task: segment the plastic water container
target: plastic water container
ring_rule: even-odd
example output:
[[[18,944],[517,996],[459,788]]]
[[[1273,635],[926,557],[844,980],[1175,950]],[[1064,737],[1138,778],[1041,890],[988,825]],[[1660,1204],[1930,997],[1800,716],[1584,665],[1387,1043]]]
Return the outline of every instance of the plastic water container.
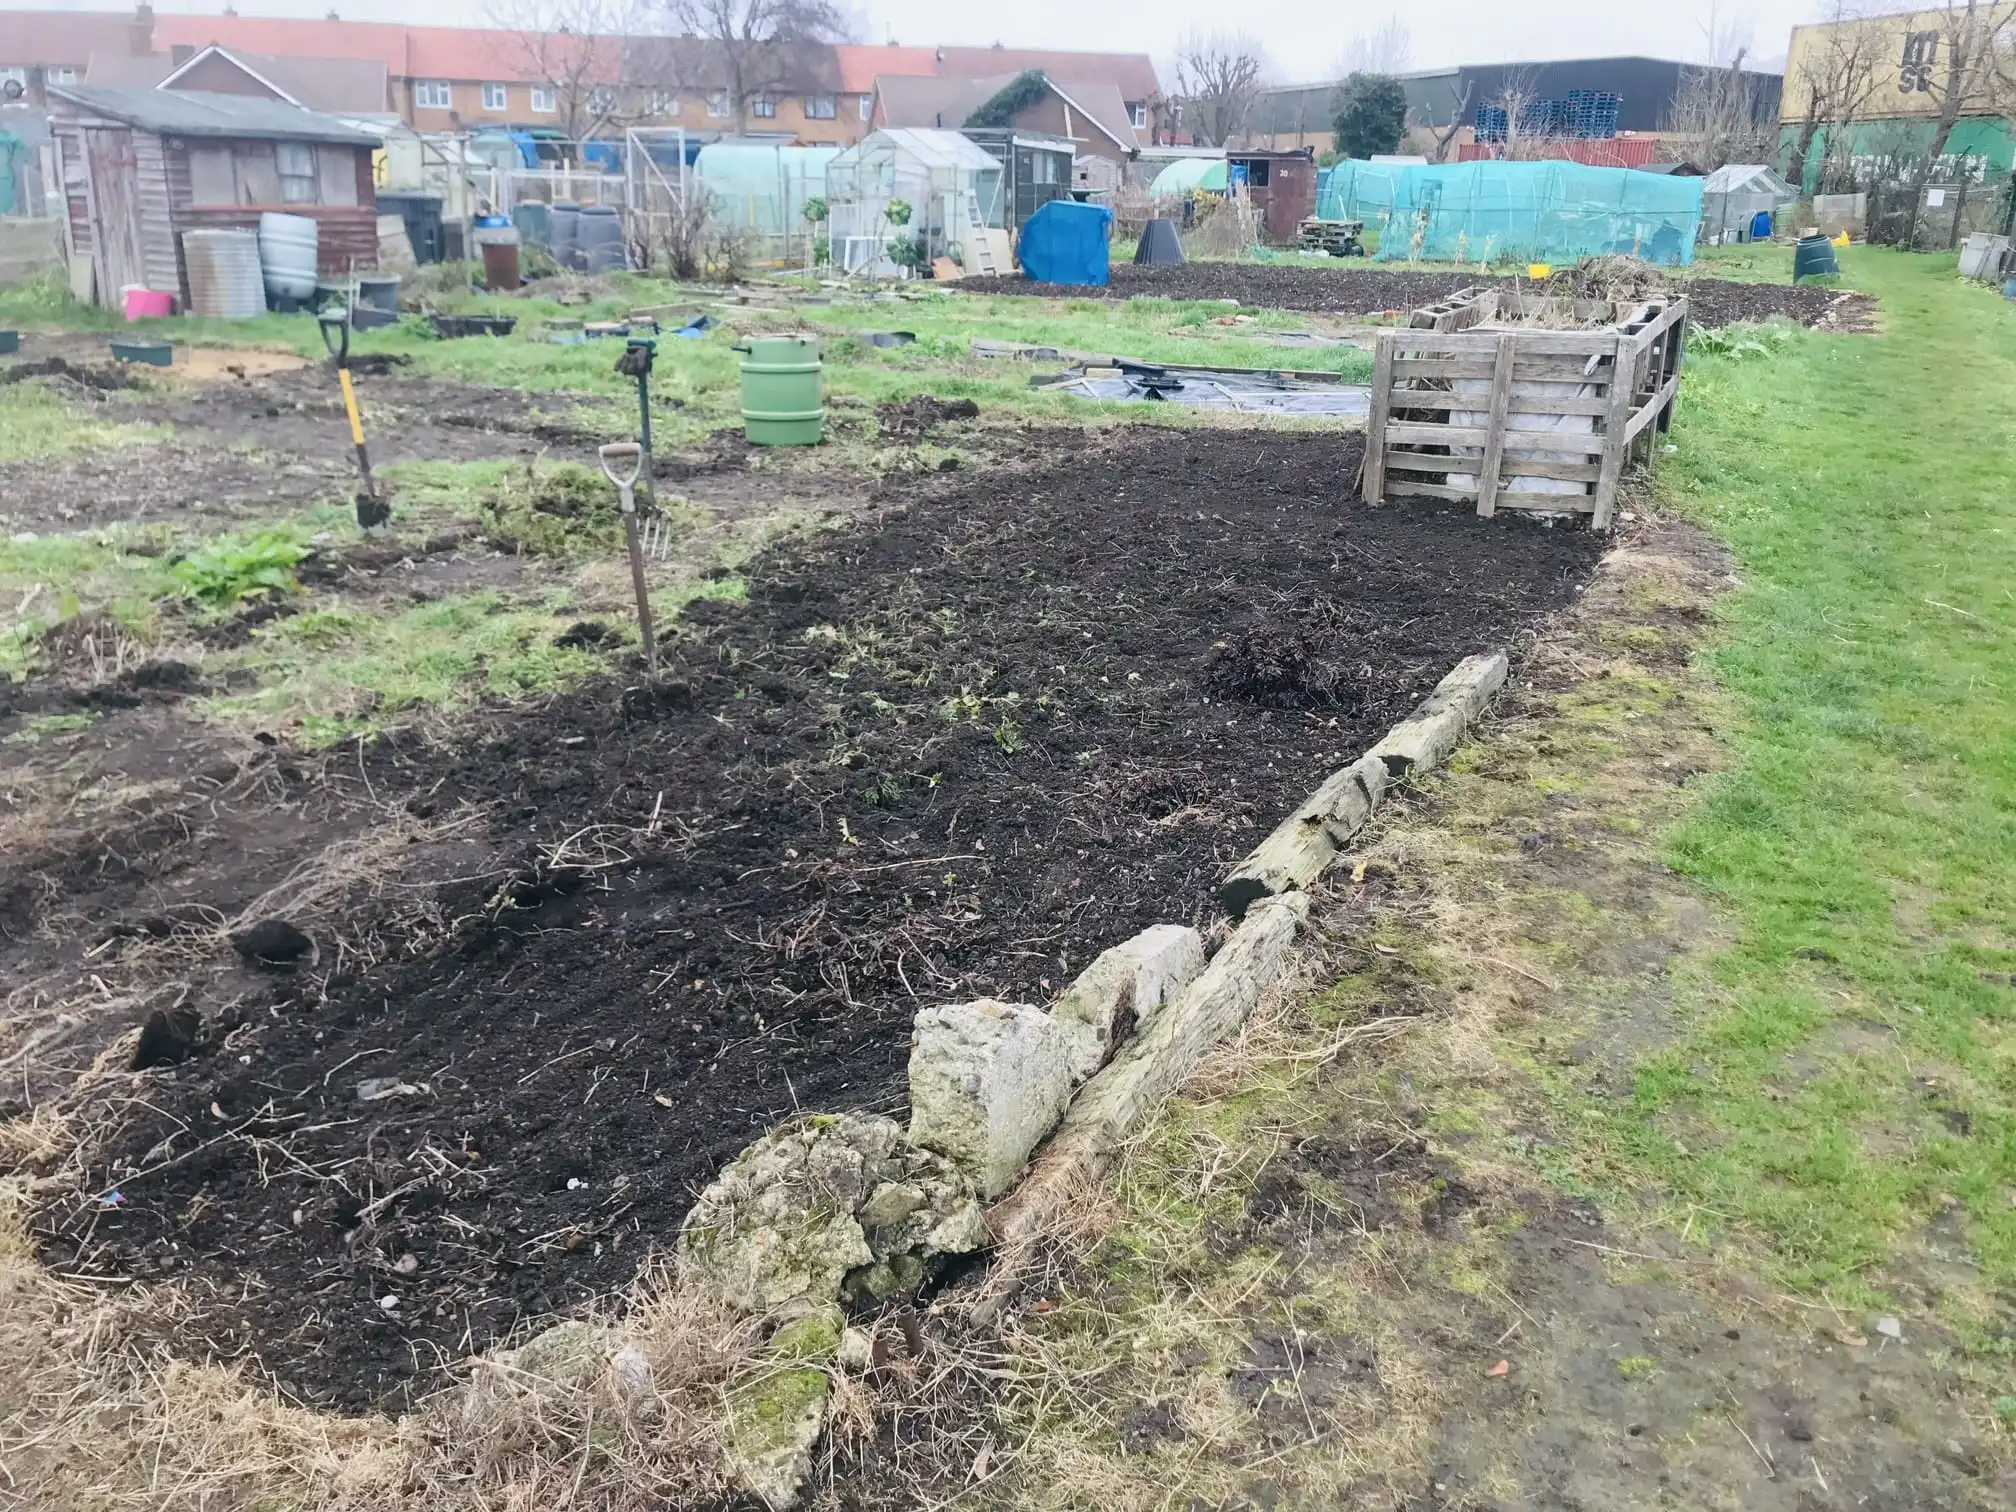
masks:
[[[316,290],[319,236],[317,222],[310,218],[268,211],[260,216],[258,239],[266,293],[270,301],[309,302]]]
[[[555,201],[550,208],[547,248],[554,260],[563,267],[575,267],[576,263],[581,206],[571,201]]]
[[[263,314],[267,308],[259,241],[253,232],[225,230],[191,230],[183,233],[183,248],[189,291],[189,312],[193,315],[229,319],[248,319]]]
[[[591,205],[582,207],[577,227],[579,265],[591,274],[607,273],[627,268],[627,253],[620,214],[611,206]]]
[[[139,286],[127,286],[122,289],[122,305],[124,318],[129,321],[170,316],[173,311],[174,296],[171,292],[149,290]]]
[[[751,445],[817,445],[823,438],[822,366],[816,337],[802,335],[755,337],[734,349],[743,354],[740,366],[742,411],[746,438]]]

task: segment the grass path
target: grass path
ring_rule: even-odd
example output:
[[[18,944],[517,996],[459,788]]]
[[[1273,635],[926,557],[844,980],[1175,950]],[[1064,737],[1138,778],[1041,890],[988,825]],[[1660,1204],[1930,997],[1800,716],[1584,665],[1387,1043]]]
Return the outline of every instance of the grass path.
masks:
[[[1797,334],[1774,361],[1702,361],[1690,372],[1678,454],[1660,484],[1671,504],[1729,541],[1743,584],[1720,601],[1726,631],[1707,663],[1741,709],[1732,764],[1669,841],[1668,859],[1730,910],[1736,941],[1681,980],[1684,1037],[1639,1067],[1634,1097],[1597,1117],[1618,1179],[1651,1173],[1668,1192],[1764,1239],[1789,1285],[1882,1293],[1878,1272],[1902,1243],[1958,1204],[1974,1261],[1991,1287],[2016,1281],[2016,759],[2016,304],[1954,278],[1952,263],[1858,249],[1847,257],[1848,281],[1881,297],[1882,333],[1871,340]],[[1704,1149],[1674,1132],[1703,1117],[1717,1132]]]

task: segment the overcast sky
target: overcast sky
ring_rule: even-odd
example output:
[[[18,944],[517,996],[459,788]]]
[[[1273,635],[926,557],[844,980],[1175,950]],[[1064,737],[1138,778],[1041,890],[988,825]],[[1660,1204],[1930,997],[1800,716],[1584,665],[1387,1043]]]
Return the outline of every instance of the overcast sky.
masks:
[[[998,40],[1011,45],[1146,51],[1166,65],[1186,31],[1234,26],[1260,41],[1276,81],[1334,78],[1354,37],[1375,32],[1396,11],[1404,18],[1412,67],[1629,54],[1707,60],[1710,27],[1749,43],[1752,58],[1768,67],[1782,62],[1791,25],[1816,17],[1821,0],[1719,0],[1665,0],[1652,4],[1599,0],[1549,0],[1545,5],[1497,0],[1413,0],[1407,4],[1323,4],[1318,0],[1021,0],[1009,6],[951,5],[942,0],[854,0],[863,40],[984,45]],[[236,0],[241,13],[320,16],[333,5],[347,18],[482,25],[498,10],[499,0],[438,0],[419,8],[408,0]],[[0,9],[118,9],[117,1],[0,0]],[[216,13],[225,0],[153,0],[157,11]],[[538,0],[503,0],[512,11]]]

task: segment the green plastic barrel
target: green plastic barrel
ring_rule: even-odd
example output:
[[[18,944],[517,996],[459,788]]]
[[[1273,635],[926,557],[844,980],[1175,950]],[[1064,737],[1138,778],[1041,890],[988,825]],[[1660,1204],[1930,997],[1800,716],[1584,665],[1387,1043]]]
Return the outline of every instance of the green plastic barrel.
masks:
[[[823,439],[822,367],[816,337],[803,335],[751,337],[746,345],[734,349],[741,353],[741,391],[745,436],[750,444],[764,446],[814,445]]]
[[[1795,246],[1794,283],[1806,277],[1830,276],[1839,273],[1833,245],[1825,236],[1801,237]]]

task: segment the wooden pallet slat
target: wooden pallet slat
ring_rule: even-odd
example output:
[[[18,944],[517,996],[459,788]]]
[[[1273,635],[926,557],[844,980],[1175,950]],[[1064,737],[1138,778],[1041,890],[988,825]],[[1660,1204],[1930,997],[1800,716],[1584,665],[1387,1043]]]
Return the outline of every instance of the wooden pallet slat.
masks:
[[[1677,406],[1688,319],[1685,298],[1641,300],[1606,330],[1566,331],[1522,327],[1450,329],[1468,320],[1462,294],[1419,313],[1416,327],[1381,333],[1376,353],[1363,481],[1366,501],[1378,504],[1389,494],[1467,502],[1485,517],[1507,509],[1586,513],[1595,528],[1610,529],[1625,465],[1634,456],[1649,464]],[[1584,485],[1560,494],[1506,486],[1524,477]],[[1559,418],[1561,425],[1528,429],[1536,417]],[[1500,300],[1496,308],[1519,310],[1520,302]]]

